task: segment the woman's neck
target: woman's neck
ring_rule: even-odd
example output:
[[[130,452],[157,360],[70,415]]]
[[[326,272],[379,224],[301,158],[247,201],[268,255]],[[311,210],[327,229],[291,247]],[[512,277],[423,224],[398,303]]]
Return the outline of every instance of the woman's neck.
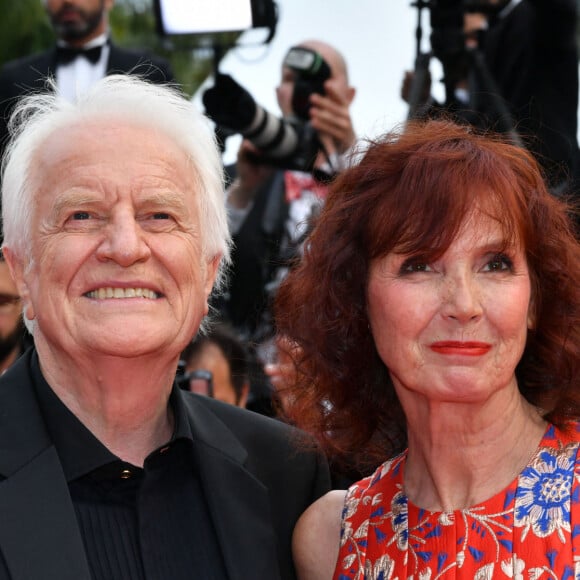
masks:
[[[405,490],[409,500],[419,507],[433,511],[451,511],[476,505],[492,497],[509,485],[532,458],[546,429],[546,424],[537,409],[529,404],[518,393],[509,403],[500,408],[494,406],[441,404],[431,405],[427,418],[412,417],[408,424],[409,448],[404,477]]]

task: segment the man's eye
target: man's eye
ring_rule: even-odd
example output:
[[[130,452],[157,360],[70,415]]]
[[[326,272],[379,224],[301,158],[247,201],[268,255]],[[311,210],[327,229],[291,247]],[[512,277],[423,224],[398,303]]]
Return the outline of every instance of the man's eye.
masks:
[[[166,220],[171,219],[171,216],[167,213],[162,212],[158,212],[152,215],[153,219],[158,220]]]
[[[77,211],[79,212],[74,212],[71,217],[72,220],[86,220],[90,219],[90,216],[89,212],[83,211]]]

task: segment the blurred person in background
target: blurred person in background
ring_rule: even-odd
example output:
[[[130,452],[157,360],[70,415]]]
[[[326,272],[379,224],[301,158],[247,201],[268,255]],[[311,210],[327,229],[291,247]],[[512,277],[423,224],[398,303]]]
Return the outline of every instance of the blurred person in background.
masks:
[[[445,57],[442,61],[445,75],[459,78],[453,94],[447,95],[445,106],[432,100],[430,107],[421,110],[429,115],[437,115],[441,109],[454,112],[456,117],[475,126],[513,134],[533,153],[545,172],[552,193],[572,197],[577,201],[580,194],[580,153],[577,140],[578,92],[577,0],[488,0],[478,5],[487,8],[486,12],[464,12],[465,51],[459,65],[455,62],[446,70]],[[406,73],[402,91],[403,98],[409,102],[413,77],[413,73]],[[424,96],[429,94],[428,86],[423,88]]]
[[[118,73],[136,73],[153,82],[162,83],[175,82],[168,62],[143,50],[130,50],[117,46],[111,37],[108,18],[115,0],[42,0],[56,37],[55,46],[47,51],[7,62],[0,69],[0,153],[8,136],[6,123],[17,98],[27,93],[46,89],[47,77],[55,77],[59,95],[71,101],[86,90],[96,81],[109,74]]]
[[[14,138],[7,147],[2,183],[5,258],[21,298],[25,322],[34,335],[34,345],[0,379],[0,580],[122,580],[142,578],[240,580],[248,578],[295,579],[290,547],[292,527],[307,506],[329,488],[328,467],[319,453],[302,452],[295,447],[296,430],[279,421],[179,389],[175,380],[180,353],[205,322],[211,290],[219,286],[230,248],[223,184],[223,167],[211,128],[193,103],[176,88],[147,82],[130,75],[112,75],[99,80],[77,102],[69,103],[52,92],[24,97],[13,113]]]
[[[237,406],[245,408],[250,394],[249,369],[249,355],[243,342],[236,336],[232,330],[223,325],[214,324],[207,333],[197,335],[194,340],[190,342],[182,353],[181,360],[183,365],[184,375],[181,379],[184,388]]]
[[[2,253],[0,251],[0,375],[5,372],[31,344],[31,337],[25,327],[22,317],[22,303],[16,287]]]
[[[384,578],[572,578],[579,574],[577,556],[580,515],[580,248],[566,204],[548,192],[535,158],[525,149],[446,121],[414,122],[371,145],[358,165],[344,171],[333,184],[300,263],[289,274],[277,293],[277,326],[295,362],[295,383],[285,406],[294,423],[315,434],[331,458],[357,460],[359,464],[379,468],[346,491],[332,491],[311,506],[299,520],[293,539],[295,561],[300,580]]]

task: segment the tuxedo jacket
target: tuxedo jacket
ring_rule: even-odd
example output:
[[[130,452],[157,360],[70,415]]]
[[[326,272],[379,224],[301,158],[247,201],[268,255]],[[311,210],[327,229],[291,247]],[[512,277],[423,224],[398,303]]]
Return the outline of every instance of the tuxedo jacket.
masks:
[[[282,422],[201,396],[180,392],[185,402],[193,436],[196,465],[223,557],[228,580],[289,580],[295,578],[291,555],[291,535],[295,522],[308,505],[330,488],[327,463],[317,454],[306,450],[297,450],[295,443],[296,431]],[[0,580],[90,580],[90,573],[73,505],[59,458],[47,432],[37,401],[30,371],[32,350],[28,350],[0,379]]]
[[[11,110],[17,99],[27,93],[45,90],[47,77],[54,77],[56,73],[57,58],[56,53],[56,47],[43,52],[8,62],[0,69],[0,153],[4,148],[7,137],[6,123]],[[173,74],[167,61],[144,51],[130,50],[118,47],[111,42],[109,57],[106,70],[107,75],[118,73],[130,73],[137,74],[155,83],[171,83],[175,82]]]

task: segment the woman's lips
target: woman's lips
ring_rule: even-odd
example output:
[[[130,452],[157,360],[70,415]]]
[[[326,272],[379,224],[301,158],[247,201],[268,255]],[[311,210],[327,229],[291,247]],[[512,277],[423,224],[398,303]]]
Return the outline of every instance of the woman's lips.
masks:
[[[439,341],[430,345],[431,350],[437,353],[445,355],[481,356],[487,353],[491,349],[491,345],[487,343],[471,341],[466,342],[460,341]]]

